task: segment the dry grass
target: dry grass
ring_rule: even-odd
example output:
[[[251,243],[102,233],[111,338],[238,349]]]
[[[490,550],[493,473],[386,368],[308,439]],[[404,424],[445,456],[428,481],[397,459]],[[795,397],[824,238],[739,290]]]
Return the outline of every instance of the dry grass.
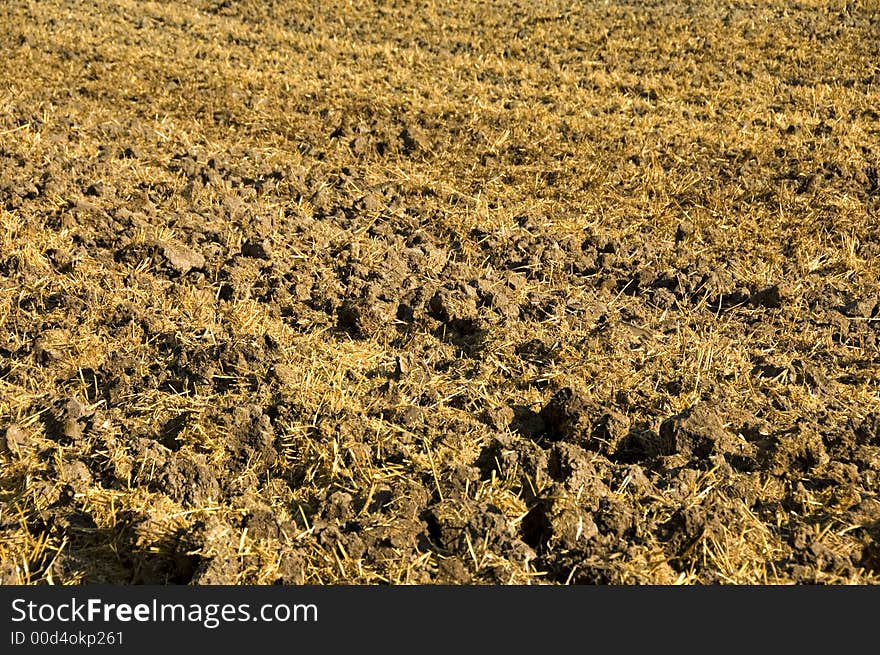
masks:
[[[880,569],[878,287],[880,283],[880,27],[877,2],[718,2],[503,3],[80,2],[51,1],[0,6],[0,270],[0,580],[13,583],[557,583],[875,583]],[[591,406],[624,417],[628,427],[618,450],[539,426],[538,412],[564,387]],[[709,453],[663,447],[663,421],[697,407],[719,416]],[[780,301],[761,301],[756,291],[778,284]],[[724,449],[732,438],[751,456]]]

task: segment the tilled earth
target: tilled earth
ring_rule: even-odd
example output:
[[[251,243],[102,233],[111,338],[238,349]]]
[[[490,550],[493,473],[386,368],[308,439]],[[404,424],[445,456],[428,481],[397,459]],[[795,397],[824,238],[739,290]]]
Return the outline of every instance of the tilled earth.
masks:
[[[880,9],[873,0],[517,2],[185,2],[10,0],[0,4],[0,577],[4,583],[490,583],[876,583],[880,574]]]

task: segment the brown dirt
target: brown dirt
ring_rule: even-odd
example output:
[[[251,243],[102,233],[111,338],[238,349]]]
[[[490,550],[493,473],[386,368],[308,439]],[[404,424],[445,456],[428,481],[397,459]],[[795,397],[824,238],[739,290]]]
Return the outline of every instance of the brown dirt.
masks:
[[[763,583],[876,583],[880,574],[880,113],[880,12],[875,1],[518,3],[202,2],[47,2],[0,5],[0,373],[0,581],[14,583]]]

